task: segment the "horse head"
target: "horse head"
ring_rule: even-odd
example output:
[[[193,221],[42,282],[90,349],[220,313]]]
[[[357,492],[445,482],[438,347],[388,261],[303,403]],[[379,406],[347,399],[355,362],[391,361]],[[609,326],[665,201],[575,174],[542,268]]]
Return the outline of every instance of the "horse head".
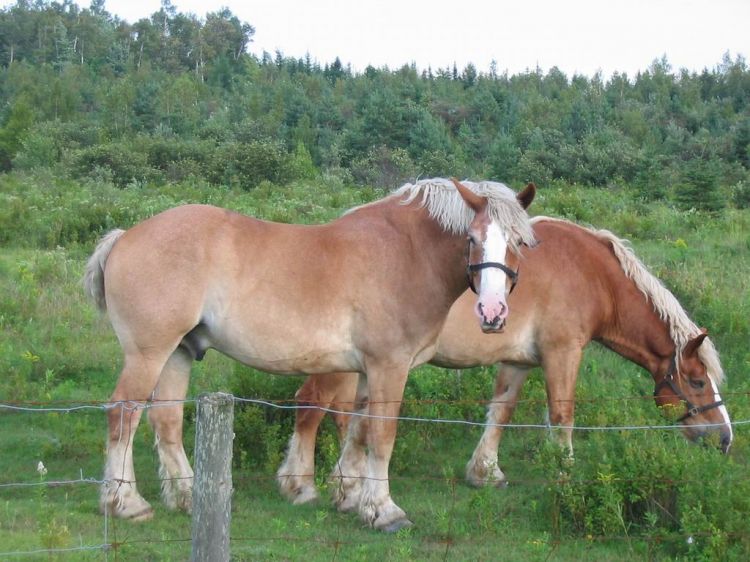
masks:
[[[506,298],[515,286],[518,276],[518,256],[513,252],[508,251],[512,244],[513,232],[490,212],[490,206],[488,198],[478,194],[462,184],[457,179],[452,179],[454,184],[464,201],[476,213],[467,230],[467,275],[469,286],[478,296],[475,311],[480,320],[481,329],[487,333],[503,331],[509,312]],[[526,209],[534,199],[536,188],[533,183],[529,183],[525,189],[516,196],[521,208]]]
[[[677,420],[684,425],[684,432],[687,438],[693,441],[713,433],[719,435],[719,446],[725,454],[731,446],[733,434],[727,410],[719,394],[717,381],[711,376],[699,352],[707,337],[707,332],[703,329],[700,334],[688,341],[680,354],[680,361],[673,360],[666,374],[656,385],[654,395],[657,405],[663,408],[677,408],[676,412],[684,411]]]

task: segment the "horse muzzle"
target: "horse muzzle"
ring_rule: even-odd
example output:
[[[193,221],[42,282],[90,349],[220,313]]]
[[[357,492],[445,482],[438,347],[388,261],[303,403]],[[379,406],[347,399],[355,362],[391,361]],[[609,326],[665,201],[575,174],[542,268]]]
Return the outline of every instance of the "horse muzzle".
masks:
[[[481,330],[485,333],[498,333],[504,330],[509,311],[507,305],[503,302],[497,302],[486,306],[480,301],[476,304],[475,311],[480,321]]]
[[[717,431],[715,428],[713,430],[689,425],[685,425],[685,435],[691,442],[700,444],[705,447],[720,449],[723,454],[727,454],[731,447],[733,440],[732,431],[722,428]]]

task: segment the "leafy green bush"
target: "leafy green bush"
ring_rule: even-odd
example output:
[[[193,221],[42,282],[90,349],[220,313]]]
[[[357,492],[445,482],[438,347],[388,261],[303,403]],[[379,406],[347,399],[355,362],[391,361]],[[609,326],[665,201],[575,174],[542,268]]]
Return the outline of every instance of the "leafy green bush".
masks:
[[[657,539],[669,555],[687,555],[699,553],[711,559],[724,558],[728,553],[742,548],[746,526],[745,515],[750,507],[750,484],[743,467],[713,448],[704,448],[688,445],[678,431],[668,433],[652,431],[595,434],[577,441],[575,463],[571,464],[558,448],[551,443],[540,451],[538,459],[547,469],[548,478],[556,483],[549,486],[549,497],[543,509],[549,509],[559,533],[586,536],[640,536]]]
[[[290,408],[282,409],[250,403],[237,403],[235,417],[235,448],[240,452],[239,459],[246,466],[266,466],[272,473],[280,464],[288,436],[294,424],[294,410]],[[295,392],[304,379],[300,377],[283,377],[262,372],[237,364],[234,368],[230,386],[232,394],[239,397],[253,398],[273,403],[290,406]]]
[[[714,212],[722,210],[726,205],[726,201],[719,191],[719,174],[720,166],[718,161],[699,158],[685,162],[681,181],[675,191],[676,202],[684,209],[694,209],[703,211]]]
[[[112,142],[78,150],[72,154],[72,161],[73,173],[76,177],[108,180],[121,187],[129,184],[134,181],[152,181],[161,179],[161,174],[149,165],[147,155],[136,143],[120,142]]]
[[[350,166],[352,177],[359,183],[378,187],[393,188],[415,178],[417,170],[407,151],[399,148],[393,149],[383,146],[372,148],[365,157],[355,159]]]
[[[208,178],[211,183],[241,188],[247,190],[256,186],[264,180],[277,184],[283,183],[291,178],[288,155],[280,142],[268,140],[255,140],[248,142],[230,142],[219,145],[214,152],[209,167]]]
[[[750,208],[750,182],[740,181],[731,188],[732,201],[736,209],[745,209]]]

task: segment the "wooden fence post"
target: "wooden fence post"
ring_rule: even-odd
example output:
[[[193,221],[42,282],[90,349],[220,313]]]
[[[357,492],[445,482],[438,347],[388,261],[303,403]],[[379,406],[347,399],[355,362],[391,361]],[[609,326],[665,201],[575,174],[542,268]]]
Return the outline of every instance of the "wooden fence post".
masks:
[[[230,531],[232,482],[231,465],[234,434],[233,430],[234,400],[232,395],[221,393],[201,395],[197,401],[195,451],[195,470],[192,507],[192,548],[191,561],[196,562],[221,562],[230,560],[229,535]]]

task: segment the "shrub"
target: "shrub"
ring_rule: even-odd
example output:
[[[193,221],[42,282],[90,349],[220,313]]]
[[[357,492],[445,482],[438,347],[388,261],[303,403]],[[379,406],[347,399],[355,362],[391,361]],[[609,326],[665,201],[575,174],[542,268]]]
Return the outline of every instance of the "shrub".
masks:
[[[392,149],[385,146],[380,146],[371,149],[366,156],[355,160],[351,163],[350,168],[354,180],[360,184],[388,188],[400,185],[416,177],[416,168],[407,151],[400,148]]]
[[[72,157],[74,174],[77,177],[89,177],[99,179],[103,175],[117,185],[122,187],[134,181],[151,181],[160,179],[160,174],[153,168],[148,165],[147,154],[129,143],[123,142],[113,142],[82,149],[75,152]]]
[[[557,446],[551,443],[539,452],[539,460],[546,466],[549,478],[557,483],[548,488],[550,495],[545,506],[558,524],[557,532],[585,536],[632,536],[659,537],[659,542],[672,556],[698,552],[712,559],[719,553],[722,560],[734,547],[740,547],[746,525],[744,518],[750,507],[750,483],[744,475],[744,469],[713,449],[688,445],[678,431],[662,435],[654,431],[645,433],[597,434],[584,441],[579,438],[576,452],[577,460],[572,466]],[[724,492],[728,487],[734,491],[731,497]]]
[[[219,145],[213,154],[212,160],[209,165],[209,180],[213,183],[242,188],[246,190],[254,187],[264,180],[277,184],[282,183],[290,179],[291,172],[289,164],[289,157],[280,142],[268,140],[256,140],[248,142],[241,142],[233,141]]]
[[[676,190],[675,194],[676,202],[684,209],[693,209],[712,212],[720,211],[725,207],[726,202],[719,192],[719,164],[714,160],[697,158],[685,163],[681,181]]]
[[[290,409],[281,409],[255,404],[241,402],[237,404],[235,416],[235,446],[238,451],[241,462],[246,466],[264,467],[272,473],[280,463],[288,437],[292,430],[294,422],[294,411]],[[255,370],[239,364],[235,365],[230,386],[232,394],[241,398],[257,399],[272,402],[292,400],[298,386],[302,384],[302,378],[277,376]]]
[[[750,182],[741,181],[731,187],[731,195],[734,206],[738,209],[745,209],[750,208]]]

